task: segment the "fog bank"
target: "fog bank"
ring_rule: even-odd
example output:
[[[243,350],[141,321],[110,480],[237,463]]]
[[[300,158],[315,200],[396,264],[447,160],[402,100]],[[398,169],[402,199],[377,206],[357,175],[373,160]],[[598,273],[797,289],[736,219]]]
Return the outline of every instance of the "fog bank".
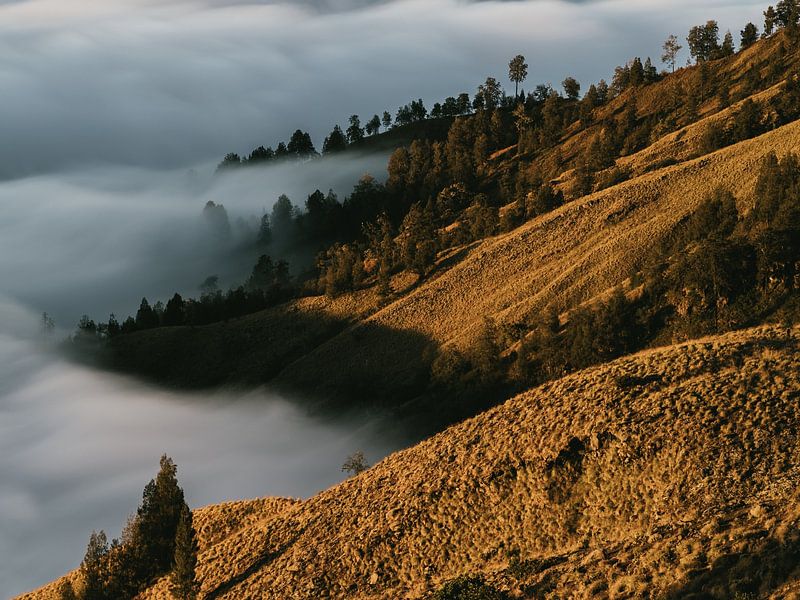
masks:
[[[381,153],[368,157],[328,158],[307,163],[284,163],[273,166],[241,169],[228,176],[213,176],[214,164],[198,165],[194,170],[165,171],[135,168],[93,168],[0,182],[0,279],[3,293],[37,311],[51,313],[62,330],[72,330],[83,313],[105,321],[111,311],[122,317],[135,313],[142,296],[165,301],[176,292],[192,297],[198,296],[198,286],[208,275],[219,274],[221,286],[239,285],[247,277],[259,252],[245,236],[246,231],[252,232],[264,211],[269,212],[278,196],[285,192],[300,208],[317,186],[326,192],[333,187],[343,200],[361,176],[368,172],[383,180],[387,156]],[[231,239],[219,240],[202,217],[203,207],[208,200],[226,206],[233,230]]]
[[[37,587],[78,566],[91,530],[104,528],[110,537],[118,535],[127,517],[138,505],[143,487],[157,473],[159,456],[165,452],[175,460],[188,502],[195,507],[224,500],[270,496],[307,497],[343,479],[340,466],[349,453],[362,448],[371,462],[377,461],[400,444],[373,422],[358,420],[335,423],[310,419],[290,403],[257,389],[251,393],[177,394],[164,392],[121,378],[80,368],[41,352],[35,342],[4,331],[0,336],[0,558],[0,596],[9,597]],[[37,317],[7,303],[0,307],[2,323],[16,323],[17,332],[35,330]]]

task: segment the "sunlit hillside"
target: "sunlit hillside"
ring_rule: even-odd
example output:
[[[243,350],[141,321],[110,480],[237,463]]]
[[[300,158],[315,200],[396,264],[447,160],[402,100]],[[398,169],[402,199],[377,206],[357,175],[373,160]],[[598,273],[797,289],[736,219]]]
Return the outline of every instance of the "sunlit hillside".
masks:
[[[247,282],[224,293],[212,280],[197,300],[175,296],[156,310],[144,298],[135,317],[96,324],[87,316],[65,346],[79,360],[178,389],[257,388],[280,392],[313,414],[381,414],[417,444],[306,500],[264,499],[197,508],[199,598],[507,600],[513,598],[676,598],[713,599],[800,598],[800,330],[795,323],[800,312],[800,51],[798,26],[786,26],[735,51],[731,39],[695,65],[664,74],[638,59],[618,68],[602,102],[594,85],[582,100],[574,80],[564,81],[565,97],[546,86],[514,100],[483,83],[472,111],[433,119],[350,143],[354,149],[393,148],[386,184],[364,176],[342,203],[332,192],[310,194],[305,213],[284,196],[260,222],[258,248],[290,248],[290,229],[319,254],[304,275],[291,275],[288,263],[262,253]],[[189,512],[180,493],[181,515],[160,548],[142,533],[149,524],[147,487],[137,521],[91,565],[136,564],[142,573],[107,578],[133,587],[142,600],[168,599],[180,556],[192,556]],[[65,579],[21,598],[59,598]],[[162,554],[159,570],[140,566],[150,544]],[[223,169],[261,168],[236,155]],[[67,577],[79,591],[85,577],[76,571]],[[188,528],[179,553],[177,522]],[[165,455],[161,472],[174,466]]]
[[[405,270],[392,278],[392,295],[382,298],[375,284],[335,297],[305,298],[238,319],[201,327],[155,329],[113,339],[110,365],[169,384],[190,387],[237,383],[268,383],[313,400],[327,403],[364,401],[379,397],[392,404],[415,397],[423,389],[436,352],[470,349],[488,318],[499,330],[529,332],[546,309],[555,308],[565,321],[575,308],[605,297],[618,285],[631,292],[630,281],[654,248],[675,234],[677,227],[720,187],[734,193],[740,214],[745,215],[753,208],[755,186],[763,160],[772,153],[782,158],[799,147],[800,127],[796,121],[713,152],[703,146],[708,131],[733,119],[745,98],[724,109],[714,97],[699,107],[700,119],[659,137],[657,126],[643,150],[621,157],[607,171],[622,167],[630,174],[627,180],[570,201],[576,172],[569,168],[553,180],[569,201],[507,232],[443,251],[424,280]],[[716,80],[730,79],[731,96],[736,94],[740,73],[756,71],[764,78],[771,64],[778,75],[775,85],[759,80],[766,90],[748,98],[769,107],[768,100],[783,93],[786,73],[793,73],[799,54],[780,50],[788,43],[781,34],[708,67]],[[645,120],[665,109],[664,103],[696,80],[702,67],[691,67],[637,91],[638,119]],[[598,124],[566,135],[556,148],[531,159],[533,165],[548,165],[556,153],[565,161],[585,150],[603,128]],[[487,182],[526,159],[511,148],[485,163]],[[626,91],[599,110],[598,120],[624,112],[632,94]],[[519,339],[499,340],[503,354],[513,350]]]
[[[791,597],[800,582],[797,496],[800,417],[798,410],[800,330],[761,328],[643,353],[545,385],[381,462],[367,472],[306,501],[262,501],[198,509],[200,552],[198,574],[204,598],[421,598],[459,576],[485,576],[485,584],[520,598],[565,597],[714,597]],[[169,598],[165,580],[141,598]],[[54,585],[23,598],[52,598]]]

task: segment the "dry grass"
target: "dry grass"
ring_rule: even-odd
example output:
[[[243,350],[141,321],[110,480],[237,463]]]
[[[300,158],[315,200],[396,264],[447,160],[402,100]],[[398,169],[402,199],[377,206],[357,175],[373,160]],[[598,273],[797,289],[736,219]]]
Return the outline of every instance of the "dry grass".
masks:
[[[385,381],[388,387],[408,380],[410,368],[419,363],[419,338],[428,339],[441,346],[469,347],[487,315],[502,325],[523,322],[552,304],[562,311],[593,298],[627,279],[633,265],[686,215],[695,209],[718,185],[732,190],[738,197],[741,210],[748,210],[753,201],[752,196],[758,169],[765,155],[773,151],[782,156],[800,146],[800,123],[796,122],[754,139],[724,149],[710,155],[647,174],[604,191],[576,200],[507,234],[492,238],[468,250],[460,262],[354,327],[329,340],[282,371],[277,380],[281,384],[303,383],[312,372],[320,383],[319,395],[346,387],[358,365],[368,365],[374,379]],[[386,331],[399,333],[387,341]]]
[[[304,502],[268,501],[223,505],[198,511],[203,547],[199,571],[204,595],[217,598],[420,598],[446,580],[465,573],[484,572],[493,582],[528,597],[580,597],[624,598],[678,594],[700,577],[713,579],[714,568],[728,557],[759,552],[765,541],[797,537],[800,510],[797,505],[800,470],[800,329],[788,339],[783,329],[761,328],[643,353],[579,373],[531,391],[405,451],[394,454],[365,473]],[[520,573],[508,569],[514,557],[537,561]],[[166,598],[164,581],[144,597]],[[26,598],[47,598],[44,592]]]
[[[800,330],[787,339],[781,329],[761,328],[642,353],[547,384],[385,460],[362,475],[303,502],[268,500],[208,507],[196,513],[201,533],[200,580],[206,598],[422,598],[449,578],[478,571],[519,598],[684,598],[699,589],[715,598],[733,598],[734,579],[728,574],[751,559],[775,565],[798,543],[800,462]],[[637,178],[570,203],[511,232],[450,253],[440,271],[419,286],[413,277],[399,276],[392,284],[400,298],[384,308],[373,289],[331,300],[310,298],[289,305],[289,312],[339,324],[329,331],[293,331],[284,307],[211,328],[222,336],[234,326],[253,335],[255,367],[263,370],[291,357],[275,383],[306,388],[310,372],[319,384],[320,395],[349,386],[355,378],[370,378],[394,389],[415,377],[425,345],[468,347],[487,316],[504,325],[523,322],[552,304],[562,311],[597,297],[626,279],[633,265],[719,185],[733,190],[745,212],[751,205],[758,166],[769,151],[784,155],[800,146],[800,122],[690,161],[706,126],[731,114],[703,106],[708,118],[666,137],[623,162]],[[800,573],[788,571],[759,592],[774,598],[800,597]],[[644,88],[636,101],[645,112],[666,97],[666,85],[679,85],[692,74],[689,69],[670,81]],[[774,50],[778,37],[742,53],[726,67],[732,75]],[[564,157],[585,147],[586,133],[565,140]],[[161,581],[143,597],[166,598],[166,581]],[[665,157],[684,162],[647,173]],[[52,598],[54,585],[24,598]],[[623,97],[607,110],[619,110]]]

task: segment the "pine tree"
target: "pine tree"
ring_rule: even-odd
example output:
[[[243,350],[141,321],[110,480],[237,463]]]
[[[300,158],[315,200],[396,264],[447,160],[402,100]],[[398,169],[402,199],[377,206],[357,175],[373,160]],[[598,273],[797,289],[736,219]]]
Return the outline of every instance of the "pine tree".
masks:
[[[170,457],[163,455],[160,461],[160,470],[155,479],[150,481],[144,490],[142,503],[137,512],[137,526],[142,546],[142,555],[148,577],[146,579],[170,570],[174,556],[175,535],[184,501],[183,490],[177,485],[177,468]]]
[[[522,55],[518,55],[509,62],[509,79],[515,83],[515,98],[519,98],[519,84],[525,80],[528,74],[528,66],[525,61],[525,57]]]
[[[777,21],[777,16],[775,10],[773,6],[769,6],[765,12],[764,10],[764,33],[763,35],[765,38],[771,36],[774,32]]]
[[[735,53],[735,49],[733,37],[731,32],[727,31],[724,38],[720,51],[720,55],[723,57],[727,57],[731,56]]]
[[[742,50],[743,50],[753,45],[758,39],[758,29],[755,24],[749,22],[741,32],[741,41],[740,46]]]
[[[109,548],[106,535],[102,530],[98,532],[93,531],[90,537],[86,553],[80,568],[83,577],[84,585],[82,600],[106,600],[107,596],[104,583],[104,561],[108,554]]]
[[[325,138],[323,145],[323,154],[329,154],[344,151],[347,147],[347,138],[339,125],[337,124],[329,135],[329,136]]]
[[[175,598],[182,600],[194,600],[197,596],[199,586],[197,582],[195,573],[197,561],[198,548],[195,531],[193,525],[193,515],[185,503],[181,511],[175,538],[174,568],[171,577],[170,591]]]
[[[678,38],[674,35],[670,35],[663,45],[663,53],[661,58],[662,62],[670,66],[673,73],[674,72],[678,54],[682,48],[678,41]]]
[[[352,115],[349,119],[349,126],[346,133],[348,143],[353,144],[361,141],[364,137],[364,129],[361,125],[360,119],[358,115]]]

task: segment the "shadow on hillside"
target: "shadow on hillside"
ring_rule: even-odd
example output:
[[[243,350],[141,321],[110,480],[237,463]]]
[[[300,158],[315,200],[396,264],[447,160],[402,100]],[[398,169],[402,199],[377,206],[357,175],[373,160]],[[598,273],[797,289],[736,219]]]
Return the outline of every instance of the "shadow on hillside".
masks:
[[[342,415],[351,411],[393,413],[425,392],[429,382],[430,364],[437,347],[427,336],[418,333],[388,328],[372,322],[363,322],[354,326],[351,321],[333,318],[321,312],[301,312],[287,305],[236,319],[199,327],[164,327],[118,336],[107,342],[77,343],[68,344],[70,358],[101,369],[132,375],[166,388],[182,390],[203,390],[223,387],[245,389],[266,386],[314,412]],[[438,430],[441,423],[452,422],[451,415],[422,415],[417,411],[406,411],[403,427],[416,437]],[[419,420],[427,421],[427,426],[420,428]]]
[[[752,539],[748,548],[742,551],[721,556],[706,568],[690,572],[688,576],[689,581],[669,591],[669,599],[696,600],[712,600],[734,598],[754,598],[767,597],[783,585],[800,580],[800,530],[789,533],[782,542],[770,536]]]

